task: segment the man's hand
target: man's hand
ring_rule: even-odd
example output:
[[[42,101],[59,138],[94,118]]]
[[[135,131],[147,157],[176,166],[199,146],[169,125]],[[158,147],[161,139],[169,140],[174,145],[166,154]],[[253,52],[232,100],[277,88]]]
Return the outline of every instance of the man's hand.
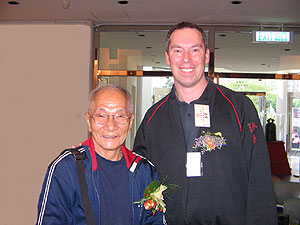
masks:
[[[82,146],[82,141],[81,144],[80,142],[78,146],[74,145],[72,145],[72,149]]]

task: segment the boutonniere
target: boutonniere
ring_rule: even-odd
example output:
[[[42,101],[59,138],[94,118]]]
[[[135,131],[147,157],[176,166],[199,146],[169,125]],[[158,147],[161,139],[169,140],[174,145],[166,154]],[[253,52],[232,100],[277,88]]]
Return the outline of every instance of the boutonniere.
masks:
[[[165,185],[163,181],[160,185],[157,181],[158,180],[154,180],[150,185],[148,185],[144,191],[144,197],[139,201],[133,203],[143,205],[143,207],[147,210],[152,210],[154,216],[156,212],[160,211],[165,213],[166,211],[166,205],[164,202],[163,192],[169,188],[172,189],[178,186],[173,184]]]
[[[223,145],[224,147],[226,144],[226,139],[223,137],[221,132],[212,133],[209,131],[205,132],[204,130],[201,135],[197,138],[196,138],[194,143],[193,145],[193,149],[195,149],[200,148],[200,152],[202,156],[206,151],[212,151],[216,149],[221,149]]]

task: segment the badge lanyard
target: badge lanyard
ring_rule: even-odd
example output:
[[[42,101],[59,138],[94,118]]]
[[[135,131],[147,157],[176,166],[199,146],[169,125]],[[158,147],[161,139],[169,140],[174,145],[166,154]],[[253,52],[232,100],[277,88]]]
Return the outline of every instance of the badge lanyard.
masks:
[[[189,177],[198,177],[203,175],[203,166],[201,156],[202,156],[200,152],[187,152],[186,172],[186,176]],[[194,104],[195,127],[210,127],[210,120],[209,105]]]

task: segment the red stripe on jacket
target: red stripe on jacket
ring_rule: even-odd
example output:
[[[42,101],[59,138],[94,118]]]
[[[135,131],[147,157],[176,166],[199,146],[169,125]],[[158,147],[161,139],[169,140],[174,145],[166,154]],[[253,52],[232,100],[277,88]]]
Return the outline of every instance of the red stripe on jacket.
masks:
[[[234,111],[240,127],[240,131],[242,132],[242,128],[239,117],[238,116],[236,109],[234,105],[229,99],[219,88],[220,87],[216,87],[219,91],[225,98],[230,104],[231,104]]]
[[[148,120],[146,124],[147,126],[148,124],[158,109],[168,100],[169,96],[169,94],[166,99],[161,103],[159,105],[152,114]]]
[[[135,162],[138,163],[141,159],[141,157],[136,155],[129,150],[123,145],[121,146],[121,150],[124,156],[126,163],[128,170],[134,161]],[[98,170],[97,169],[97,162],[95,149],[93,139],[91,138],[82,143],[82,145],[90,146],[89,147],[89,148],[92,160],[92,171]]]

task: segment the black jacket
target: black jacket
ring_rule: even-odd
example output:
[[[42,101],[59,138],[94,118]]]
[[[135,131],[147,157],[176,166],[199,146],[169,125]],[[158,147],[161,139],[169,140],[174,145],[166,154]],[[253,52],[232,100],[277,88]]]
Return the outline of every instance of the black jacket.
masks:
[[[209,104],[211,128],[200,128],[199,133],[208,130],[212,133],[221,132],[225,138],[227,145],[218,150],[202,154],[203,176],[186,178],[186,162],[187,154],[185,140],[177,103],[174,87],[168,95],[148,110],[138,130],[135,140],[134,151],[147,157],[156,166],[160,179],[168,176],[168,183],[174,183],[181,186],[172,191],[166,196],[168,224],[237,225],[277,225],[277,213],[271,177],[269,157],[265,139],[256,110],[250,99],[242,94],[234,92],[222,86],[209,82],[200,99],[201,104]]]

